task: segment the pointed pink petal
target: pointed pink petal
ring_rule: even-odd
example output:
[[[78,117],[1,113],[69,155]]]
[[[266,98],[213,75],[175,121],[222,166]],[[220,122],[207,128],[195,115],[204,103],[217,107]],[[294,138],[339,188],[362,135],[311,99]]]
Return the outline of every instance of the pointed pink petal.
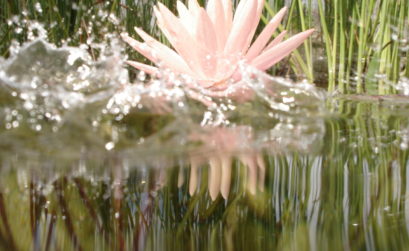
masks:
[[[300,45],[313,33],[314,29],[312,29],[302,32],[279,44],[267,50],[257,57],[250,64],[261,70],[265,70],[281,60],[288,55]]]
[[[206,11],[213,24],[213,25],[216,35],[218,47],[217,46],[217,51],[222,51],[224,48],[225,44],[228,34],[226,31],[225,15],[221,1],[222,0],[209,0],[208,5],[207,3]]]
[[[125,34],[122,34],[121,36],[124,41],[130,45],[130,46],[152,62],[156,62],[156,59],[153,54],[155,54],[154,53],[151,47],[149,47],[146,43],[142,43],[132,38]]]
[[[126,63],[133,67],[151,75],[153,75],[157,73],[158,72],[158,68],[148,65],[139,62],[133,61],[126,61]]]
[[[204,43],[208,50],[208,52],[215,53],[217,49],[217,41],[216,34],[214,29],[213,24],[206,12],[203,8],[200,8],[199,13],[198,23],[196,28],[197,32],[197,42],[202,43]]]
[[[246,56],[246,58],[250,60],[257,56],[265,47],[274,32],[279,25],[287,10],[286,6],[280,10],[263,30],[250,48]]]
[[[252,41],[256,30],[259,23],[262,11],[263,10],[264,0],[257,0],[257,7],[254,18],[253,16],[252,19],[252,24],[248,34],[247,33],[247,38],[242,50],[243,53],[246,53]]]
[[[185,28],[178,18],[171,13],[163,4],[159,3],[158,2],[159,10],[155,8],[154,10],[158,20],[158,25],[170,42],[175,49],[193,71],[193,72],[197,74],[196,78],[203,78],[205,77],[202,72],[200,61],[205,55],[204,50],[200,44],[193,38]]]
[[[263,51],[265,51],[277,45],[282,42],[282,41],[287,33],[287,31],[286,30],[282,31],[273,41],[271,41]]]
[[[235,13],[231,31],[229,35],[226,43],[225,52],[227,54],[232,54],[239,53],[243,52],[244,47],[247,42],[248,38],[248,34],[251,32],[256,14],[258,2],[253,0],[242,0],[239,4]]]
[[[208,78],[213,78],[215,74],[217,67],[217,60],[218,55],[216,54],[218,45],[217,46],[217,41],[216,34],[213,28],[213,25],[205,10],[202,7],[199,11],[199,16],[197,24],[198,25],[196,31],[197,31],[196,42],[205,44],[206,50],[206,54],[200,58],[201,66],[204,73]]]
[[[193,16],[198,15],[200,7],[200,6],[197,1],[198,0],[189,0],[188,2],[188,6],[189,10],[192,14]]]
[[[221,0],[222,2],[224,12],[224,16],[225,22],[224,20],[225,25],[224,30],[226,38],[230,32],[231,29],[233,16],[232,11],[232,0]]]
[[[171,36],[171,35],[167,30],[165,26],[165,22],[160,11],[159,10],[157,6],[154,6],[153,9],[153,11],[157,20],[157,24],[168,40]]]
[[[221,16],[220,15],[219,13],[220,11],[220,7],[222,11],[223,11],[223,6],[221,6],[220,0],[209,0],[207,3],[206,7],[206,11],[208,14],[213,23],[215,23],[216,19]],[[222,14],[223,19],[224,17],[224,12]]]
[[[181,22],[184,26],[189,32],[193,37],[195,33],[195,21],[193,17],[189,11],[183,3],[178,0],[177,3],[177,7],[179,18]]]
[[[136,27],[135,26],[135,30],[141,37],[156,53],[157,60],[158,60],[166,67],[174,71],[174,72],[188,74],[192,74],[192,72],[184,60],[173,50],[156,40],[150,36],[142,30]],[[157,63],[159,62],[154,62]]]
[[[178,12],[180,18],[188,13],[189,13],[189,12],[186,6],[182,2],[178,0],[177,3],[177,7],[176,5]]]

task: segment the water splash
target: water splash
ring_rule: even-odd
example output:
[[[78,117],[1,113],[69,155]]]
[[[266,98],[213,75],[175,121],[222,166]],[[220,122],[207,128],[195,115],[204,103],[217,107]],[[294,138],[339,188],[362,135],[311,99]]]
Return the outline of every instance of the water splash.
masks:
[[[127,73],[121,66],[121,61],[119,55],[113,55],[100,61],[94,62],[85,51],[78,48],[65,47],[61,48],[56,48],[42,40],[35,40],[22,47],[18,54],[8,59],[0,68],[0,85],[1,91],[17,102],[15,109],[28,114],[27,121],[37,129],[44,120],[51,121],[58,123],[62,121],[65,112],[82,106],[88,103],[93,103],[109,98],[121,84],[128,82]]]
[[[22,46],[15,55],[3,61],[0,71],[0,113],[3,119],[0,124],[1,136],[0,145],[4,156],[12,152],[24,156],[46,156],[50,162],[60,163],[61,158],[70,163],[90,161],[90,156],[117,155],[130,161],[151,161],[161,155],[165,159],[190,158],[194,152],[203,152],[214,153],[222,151],[232,158],[250,150],[261,153],[266,150],[273,153],[291,151],[319,151],[325,130],[322,117],[325,112],[323,104],[325,97],[324,93],[307,83],[293,83],[284,79],[271,77],[265,74],[243,66],[242,80],[233,86],[253,91],[252,100],[239,100],[211,97],[203,93],[193,98],[188,87],[192,85],[192,80],[185,76],[179,76],[163,68],[158,76],[149,78],[141,71],[134,82],[130,83],[128,73],[121,59],[122,47],[114,38],[96,61],[85,48],[65,46],[58,48],[42,39],[37,39]],[[216,134],[233,141],[241,138],[238,128],[248,128],[252,136],[242,144],[231,144],[229,149],[220,149],[218,145],[210,144],[212,136]],[[213,103],[210,107],[202,104],[203,99]]]

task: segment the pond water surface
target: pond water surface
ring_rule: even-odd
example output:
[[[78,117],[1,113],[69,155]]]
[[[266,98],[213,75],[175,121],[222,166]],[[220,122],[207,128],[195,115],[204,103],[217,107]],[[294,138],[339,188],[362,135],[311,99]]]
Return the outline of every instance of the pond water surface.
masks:
[[[26,45],[13,57],[3,62],[0,69],[0,249],[9,250],[322,250],[403,250],[409,243],[409,166],[408,157],[409,137],[409,99],[405,96],[331,96],[307,83],[295,83],[245,69],[243,83],[255,93],[252,101],[241,103],[230,100],[214,100],[214,106],[208,107],[186,97],[182,82],[187,80],[164,71],[161,79],[149,79],[141,73],[134,84],[129,84],[128,75],[118,54],[111,53],[94,64],[80,48],[57,49],[39,39]],[[169,88],[165,83],[171,79],[182,84]]]

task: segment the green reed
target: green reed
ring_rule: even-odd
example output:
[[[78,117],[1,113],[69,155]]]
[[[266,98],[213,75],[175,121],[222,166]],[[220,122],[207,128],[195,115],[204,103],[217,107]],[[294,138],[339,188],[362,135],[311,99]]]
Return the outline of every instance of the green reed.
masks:
[[[402,50],[403,46],[407,46],[408,30],[407,31],[409,5],[407,1],[388,1],[366,0],[359,1],[351,0],[349,1],[319,1],[319,17],[326,49],[328,69],[329,87],[330,92],[337,89],[342,93],[370,93],[387,94],[395,92],[392,84],[396,82],[409,66],[405,58],[407,53]]]
[[[29,23],[36,21],[43,25],[47,32],[47,36],[49,41],[58,45],[66,44],[76,46],[82,44],[86,44],[91,55],[94,56],[98,51],[98,47],[94,44],[106,42],[108,38],[105,36],[112,34],[118,36],[121,32],[126,31],[133,36],[135,36],[134,26],[142,27],[150,33],[156,33],[156,29],[152,24],[152,11],[153,1],[147,1],[145,2],[128,0],[124,1],[117,0],[109,1],[102,1],[80,0],[72,1],[64,0],[62,1],[50,0],[28,1],[10,0],[0,6],[0,40],[0,55],[4,57],[8,57],[10,52],[9,48],[13,41],[21,43],[29,39]],[[140,57],[130,49],[127,53],[134,57]],[[43,11],[38,11],[39,5]]]
[[[407,1],[351,0],[342,1],[338,0],[332,1],[291,1],[290,11],[286,28],[293,28],[293,32],[304,30],[310,27],[318,28],[317,34],[318,38],[309,39],[304,45],[303,52],[305,59],[299,57],[298,53],[293,53],[292,68],[297,73],[297,65],[302,65],[301,69],[309,80],[316,80],[320,78],[312,62],[316,63],[319,57],[325,56],[328,90],[332,92],[349,93],[391,94],[396,92],[394,86],[401,77],[407,77],[409,65],[407,49],[409,33],[408,26],[409,5]],[[274,13],[283,5],[283,1],[274,1],[274,4],[266,6],[268,13]],[[324,55],[318,52],[324,47]]]

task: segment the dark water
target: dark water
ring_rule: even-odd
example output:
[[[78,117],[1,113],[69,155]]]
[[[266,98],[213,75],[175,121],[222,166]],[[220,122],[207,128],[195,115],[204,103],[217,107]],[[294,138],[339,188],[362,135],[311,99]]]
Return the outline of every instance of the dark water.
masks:
[[[95,63],[79,50],[72,48],[55,49],[40,40],[26,46],[13,58],[3,62],[0,71],[0,249],[9,250],[283,250],[405,250],[409,242],[409,176],[408,168],[409,126],[409,99],[404,96],[357,96],[329,97],[322,91],[306,83],[294,83],[249,71],[243,82],[254,92],[254,100],[242,103],[216,99],[214,107],[207,107],[187,97],[184,88],[166,85],[170,81],[187,81],[164,71],[162,78],[149,80],[141,73],[135,84],[130,84],[119,56],[112,53]]]

